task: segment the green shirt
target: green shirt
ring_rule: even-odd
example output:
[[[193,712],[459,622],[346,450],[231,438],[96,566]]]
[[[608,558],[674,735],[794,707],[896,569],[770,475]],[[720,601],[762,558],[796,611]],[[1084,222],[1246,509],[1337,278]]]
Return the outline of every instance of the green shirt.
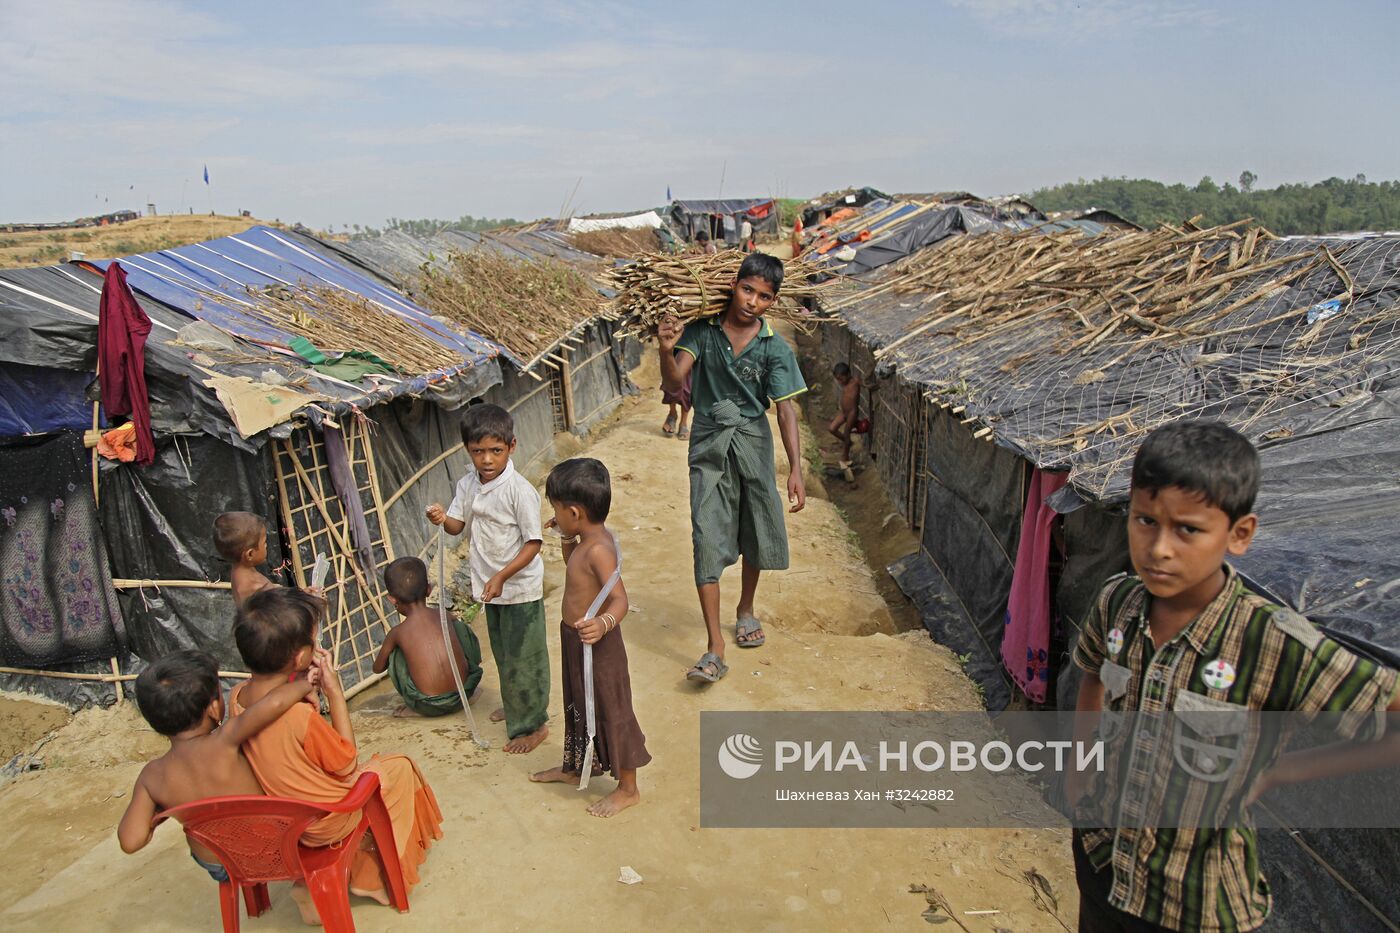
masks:
[[[1230,566],[1221,592],[1185,630],[1155,649],[1147,621],[1152,599],[1139,578],[1122,574],[1107,581],[1083,627],[1073,655],[1075,664],[1105,682],[1105,711],[1162,713],[1209,704],[1211,710],[1330,712],[1381,712],[1396,693],[1397,673],[1354,655],[1298,614],[1250,590]],[[1271,904],[1269,888],[1259,868],[1258,846],[1252,823],[1236,829],[1135,828],[1142,802],[1157,784],[1152,751],[1168,739],[1141,725],[1123,775],[1100,774],[1091,779],[1089,794],[1124,801],[1125,827],[1083,831],[1084,849],[1094,867],[1114,873],[1109,903],[1146,921],[1179,930],[1218,933],[1253,930],[1264,922]],[[1168,782],[1160,808],[1189,820],[1219,802],[1211,797],[1239,792],[1273,761],[1280,749],[1263,747],[1220,783]],[[1350,719],[1362,738],[1377,738],[1366,726],[1385,729],[1379,717]]]
[[[695,321],[687,325],[677,345],[677,350],[689,353],[695,361],[692,373],[692,407],[699,417],[716,418],[715,405],[721,404],[721,410],[731,407],[721,403],[731,402],[747,421],[762,415],[772,403],[794,398],[807,390],[794,353],[786,341],[775,333],[766,318],[759,318],[759,332],[736,358],[721,322],[723,313]]]

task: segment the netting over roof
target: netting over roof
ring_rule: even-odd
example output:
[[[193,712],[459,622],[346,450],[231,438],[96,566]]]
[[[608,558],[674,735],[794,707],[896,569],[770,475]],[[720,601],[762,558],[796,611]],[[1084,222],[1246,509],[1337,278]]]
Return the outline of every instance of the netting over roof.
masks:
[[[1260,443],[1313,431],[1341,407],[1370,398],[1372,391],[1400,374],[1400,237],[1273,239],[1265,230],[1233,228],[1199,230],[1189,227],[1141,233],[996,233],[958,238],[905,259],[878,283],[842,302],[853,331],[878,346],[905,379],[927,386],[934,397],[953,404],[1042,467],[1071,470],[1071,484],[1093,498],[1115,498],[1126,491],[1128,463],[1145,433],[1166,421],[1197,417],[1224,419]]]

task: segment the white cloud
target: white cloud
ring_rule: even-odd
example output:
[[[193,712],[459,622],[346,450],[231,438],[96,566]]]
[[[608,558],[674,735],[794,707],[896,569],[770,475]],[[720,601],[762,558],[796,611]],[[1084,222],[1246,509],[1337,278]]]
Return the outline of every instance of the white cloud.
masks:
[[[994,31],[1014,36],[1059,36],[1081,38],[1104,38],[1148,30],[1187,27],[1216,27],[1227,21],[1227,17],[1219,11],[1188,0],[945,0],[950,6],[967,10]]]

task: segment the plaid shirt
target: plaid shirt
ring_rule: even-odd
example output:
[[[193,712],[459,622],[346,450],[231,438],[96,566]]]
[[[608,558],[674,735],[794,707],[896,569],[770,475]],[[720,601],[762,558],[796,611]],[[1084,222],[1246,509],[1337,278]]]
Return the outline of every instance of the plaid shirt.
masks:
[[[1324,635],[1302,616],[1249,590],[1229,565],[1223,590],[1190,625],[1158,649],[1154,648],[1147,620],[1151,597],[1139,578],[1123,574],[1108,580],[1084,625],[1073,655],[1075,664],[1105,682],[1105,711],[1167,713],[1184,709],[1382,713],[1397,689],[1397,673],[1357,656]],[[1222,795],[1238,792],[1275,761],[1280,748],[1252,748],[1239,759],[1246,763],[1224,783],[1166,782],[1159,779],[1160,746],[1154,733],[1163,717],[1136,717],[1138,734],[1122,775],[1096,774],[1088,790],[1094,796],[1122,791],[1120,828],[1084,830],[1083,848],[1097,871],[1112,866],[1111,904],[1152,923],[1179,930],[1230,931],[1255,929],[1265,921],[1272,905],[1268,885],[1260,870],[1255,832],[1247,814],[1240,828],[1138,828],[1145,808],[1187,816],[1204,811]],[[1371,723],[1368,738],[1377,738],[1384,721],[1378,716],[1346,717],[1358,732]]]

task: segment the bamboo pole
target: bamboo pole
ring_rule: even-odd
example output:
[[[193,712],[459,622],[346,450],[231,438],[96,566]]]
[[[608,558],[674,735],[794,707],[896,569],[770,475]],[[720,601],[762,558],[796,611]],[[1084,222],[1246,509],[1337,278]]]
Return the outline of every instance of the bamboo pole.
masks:
[[[8,674],[26,676],[38,676],[56,679],[108,683],[135,681],[139,675],[133,674],[122,674],[62,672],[4,666],[0,666],[0,674]],[[253,676],[247,672],[218,670],[217,675],[222,678],[245,679]]]
[[[359,424],[359,438],[365,453],[365,462],[371,493],[380,527],[382,541],[387,558],[391,562],[396,559],[386,509],[381,497],[380,485],[378,481],[375,455],[370,434],[366,427],[357,420],[355,424]]]
[[[560,359],[560,374],[561,392],[565,426],[566,430],[572,430],[575,424],[572,378],[572,369],[567,360]]]
[[[115,589],[121,590],[130,589],[140,589],[148,586],[158,589],[163,587],[174,588],[194,588],[231,590],[231,583],[222,581],[186,580],[131,579],[125,578],[115,578],[110,581]]]
[[[453,454],[464,450],[464,445],[459,443],[454,445],[435,457],[406,480],[402,486],[383,503],[382,510],[386,511],[390,508],[415,484],[425,475]]]

